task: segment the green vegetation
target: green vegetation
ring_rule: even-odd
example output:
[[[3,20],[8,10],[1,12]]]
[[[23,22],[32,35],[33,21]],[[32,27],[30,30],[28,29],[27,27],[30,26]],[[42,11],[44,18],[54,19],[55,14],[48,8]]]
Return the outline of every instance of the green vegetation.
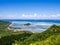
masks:
[[[7,29],[7,27],[8,27],[10,23],[8,22],[0,21],[0,45],[60,45],[60,26],[53,25],[45,31],[40,33],[34,33],[26,31],[22,32],[24,31],[20,32],[15,32]]]
[[[10,22],[1,21],[0,19],[0,29],[4,29],[8,27],[6,26],[9,26]]]
[[[56,35],[53,35],[46,39],[41,41],[38,41],[34,43],[30,43],[30,45],[60,45],[60,34]]]
[[[32,25],[29,23],[25,23],[27,24],[23,24],[26,26]]]

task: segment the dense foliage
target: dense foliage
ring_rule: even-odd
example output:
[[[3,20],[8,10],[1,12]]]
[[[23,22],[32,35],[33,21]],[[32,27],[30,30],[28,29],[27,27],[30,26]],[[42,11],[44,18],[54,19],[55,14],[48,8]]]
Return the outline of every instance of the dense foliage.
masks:
[[[53,25],[45,31],[40,33],[33,33],[26,31],[28,32],[23,31],[25,32],[14,32],[10,30],[7,29],[7,27],[8,27],[10,23],[8,22],[0,21],[0,45],[60,45],[60,38],[59,40],[60,36],[60,26]]]

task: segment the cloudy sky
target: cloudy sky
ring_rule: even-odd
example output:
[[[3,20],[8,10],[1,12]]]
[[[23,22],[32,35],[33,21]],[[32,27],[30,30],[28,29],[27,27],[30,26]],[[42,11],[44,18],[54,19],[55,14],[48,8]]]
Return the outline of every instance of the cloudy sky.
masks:
[[[0,19],[56,19],[60,20],[60,0],[0,0]]]

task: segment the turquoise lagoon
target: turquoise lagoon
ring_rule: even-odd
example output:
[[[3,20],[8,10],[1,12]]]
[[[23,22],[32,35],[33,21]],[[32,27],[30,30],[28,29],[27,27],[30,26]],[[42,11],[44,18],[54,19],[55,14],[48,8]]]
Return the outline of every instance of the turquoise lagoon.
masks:
[[[55,24],[56,25],[60,25],[60,23],[52,22],[37,22],[29,21],[31,22],[27,21],[10,21],[13,22],[9,25],[16,28],[17,27],[19,27],[23,29],[22,31],[26,31],[35,32],[41,32],[47,30],[51,25]],[[23,24],[27,24],[28,23],[32,24],[28,26],[27,26]]]

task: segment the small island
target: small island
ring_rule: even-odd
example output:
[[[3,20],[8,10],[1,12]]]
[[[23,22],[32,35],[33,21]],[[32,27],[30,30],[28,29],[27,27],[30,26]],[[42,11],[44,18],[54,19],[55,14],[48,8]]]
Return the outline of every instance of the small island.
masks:
[[[31,24],[30,23],[26,23],[26,24],[23,25],[25,26],[30,26]]]

